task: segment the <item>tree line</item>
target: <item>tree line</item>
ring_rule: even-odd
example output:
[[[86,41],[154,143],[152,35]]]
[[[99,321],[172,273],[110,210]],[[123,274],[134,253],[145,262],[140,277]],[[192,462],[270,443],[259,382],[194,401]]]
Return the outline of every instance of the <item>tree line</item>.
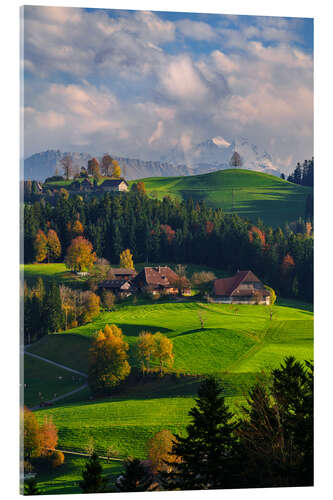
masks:
[[[118,262],[120,253],[125,249],[130,249],[135,262],[179,262],[206,265],[208,261],[211,266],[232,273],[240,269],[250,269],[283,296],[297,297],[307,300],[313,300],[313,240],[310,235],[279,228],[274,229],[258,221],[256,226],[239,216],[226,214],[220,209],[208,208],[203,201],[195,203],[191,200],[179,202],[166,197],[161,201],[149,198],[143,193],[134,191],[122,196],[105,193],[103,197],[84,199],[78,195],[67,199],[59,198],[54,206],[44,200],[30,204],[24,204],[24,258],[26,263],[36,261],[35,239],[39,229],[46,234],[51,229],[57,233],[61,247],[61,254],[58,260],[63,260],[74,236],[73,229],[78,220],[82,226],[84,237],[90,241],[97,256],[105,258],[111,262]],[[291,256],[292,260],[286,266],[286,256]]]

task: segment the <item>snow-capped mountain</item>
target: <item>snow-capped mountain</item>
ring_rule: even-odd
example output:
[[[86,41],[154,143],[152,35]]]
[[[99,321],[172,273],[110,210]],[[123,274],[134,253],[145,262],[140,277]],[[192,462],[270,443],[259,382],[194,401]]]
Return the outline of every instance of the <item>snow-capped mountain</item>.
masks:
[[[177,176],[192,175],[230,168],[230,159],[236,150],[241,157],[243,164],[241,168],[258,171],[279,176],[280,172],[274,164],[272,157],[265,151],[250,143],[248,139],[242,137],[235,139],[230,142],[222,137],[218,136],[200,143],[186,150],[177,145],[169,154],[165,155],[158,161],[145,161],[138,159],[119,157],[110,152],[111,156],[118,161],[122,168],[123,174],[128,180],[154,176]],[[83,166],[87,167],[87,161],[93,157],[90,153],[68,152],[62,152],[58,150],[50,150],[35,154],[24,160],[24,178],[43,181],[48,177],[54,175],[57,167],[59,174],[63,174],[60,162],[65,155],[71,155],[74,165],[79,167]],[[102,155],[96,155],[100,161]]]
[[[230,160],[234,152],[237,151],[241,157],[243,162],[242,168],[252,170],[259,171],[279,176],[281,171],[275,166],[271,155],[257,146],[251,143],[248,139],[241,137],[234,139],[230,142],[222,137],[218,136],[209,139],[194,146],[185,152],[178,146],[172,150],[169,156],[163,156],[164,161],[171,161],[175,164],[181,163],[191,167],[195,173],[200,173],[230,168]]]

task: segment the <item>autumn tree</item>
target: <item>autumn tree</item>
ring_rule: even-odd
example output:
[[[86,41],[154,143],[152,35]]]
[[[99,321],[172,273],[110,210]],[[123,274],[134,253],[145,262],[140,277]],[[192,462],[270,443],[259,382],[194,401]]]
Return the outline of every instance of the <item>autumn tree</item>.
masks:
[[[265,285],[265,289],[270,293],[270,304],[272,307],[275,303],[277,298],[275,290],[267,285]]]
[[[112,165],[113,169],[112,172],[112,176],[116,178],[120,178],[121,174],[121,168],[116,160],[112,160]]]
[[[131,189],[134,192],[142,194],[146,194],[146,187],[144,182],[142,181],[138,181],[137,183],[133,183]]]
[[[143,374],[146,370],[149,374],[150,368],[150,363],[154,353],[156,347],[155,342],[154,336],[150,332],[146,331],[142,331],[139,335],[139,339],[137,343],[137,356],[139,360]]]
[[[112,291],[108,290],[103,290],[102,293],[102,302],[105,308],[110,311],[115,309],[116,296],[115,295]]]
[[[202,272],[197,272],[192,274],[191,280],[192,286],[199,291],[200,294],[205,294],[203,293],[209,291],[212,286],[213,282],[216,278],[216,277],[212,272],[206,271],[200,271]]]
[[[48,254],[48,239],[45,234],[40,228],[37,232],[34,243],[35,254],[35,258],[37,262],[43,262],[46,258]]]
[[[170,225],[166,224],[161,224],[160,226],[160,230],[164,233],[169,244],[170,243],[172,242],[174,238],[176,233],[175,232]]]
[[[61,254],[61,244],[57,234],[55,230],[51,229],[49,229],[47,236],[48,258],[48,262],[51,258],[51,260],[55,260],[59,258]]]
[[[90,242],[82,236],[77,236],[71,243],[67,251],[65,262],[66,267],[75,271],[83,271],[91,269],[96,259],[96,255]]]
[[[120,267],[122,267],[128,269],[134,269],[133,257],[129,249],[127,249],[120,253]]]
[[[37,457],[40,456],[43,448],[40,426],[36,417],[34,413],[25,406],[21,411],[21,431],[23,434],[23,443],[24,457],[29,459],[33,457]]]
[[[177,457],[172,455],[171,451],[175,437],[169,430],[164,429],[158,432],[149,440],[147,444],[148,452],[148,457],[151,464],[152,470],[155,474],[156,473],[163,470],[169,470],[170,466],[165,462],[172,462],[177,460]]]
[[[60,162],[64,171],[64,175],[67,180],[72,176],[73,162],[73,161],[70,155],[67,155],[63,157]]]
[[[58,442],[58,432],[56,427],[53,421],[52,416],[45,416],[42,424],[40,430],[43,450],[42,448],[42,454],[46,454],[49,450],[55,450],[56,446]]]
[[[89,368],[88,383],[93,393],[106,393],[115,387],[129,375],[130,369],[127,352],[129,347],[123,338],[122,330],[115,325],[106,325],[103,332],[100,330],[95,337],[89,350]]]
[[[179,296],[180,295],[182,295],[186,289],[190,286],[190,282],[187,278],[186,273],[186,266],[180,265],[182,264],[177,264],[175,271],[177,277],[173,279],[170,283],[174,288],[178,289]]]
[[[100,297],[94,293],[90,291],[88,291],[85,295],[86,299],[84,305],[84,309],[81,315],[81,320],[84,324],[89,322],[99,314],[100,310]]]
[[[107,154],[105,154],[102,159],[101,166],[101,170],[103,175],[106,176],[110,176],[111,174],[111,168],[113,160],[111,156]]]
[[[74,238],[78,236],[83,235],[84,231],[84,228],[80,220],[78,219],[77,218],[71,227],[71,232]]]
[[[295,263],[293,258],[289,253],[287,253],[284,258],[281,267],[283,271],[287,271],[291,269],[295,266]]]
[[[88,174],[94,177],[95,178],[99,178],[101,174],[100,173],[100,169],[98,160],[96,158],[92,158],[92,159],[88,161]]]
[[[153,354],[154,358],[158,361],[160,368],[160,372],[162,375],[164,367],[172,367],[174,359],[173,348],[173,344],[171,340],[160,332],[158,332],[153,335],[154,344],[153,349]]]

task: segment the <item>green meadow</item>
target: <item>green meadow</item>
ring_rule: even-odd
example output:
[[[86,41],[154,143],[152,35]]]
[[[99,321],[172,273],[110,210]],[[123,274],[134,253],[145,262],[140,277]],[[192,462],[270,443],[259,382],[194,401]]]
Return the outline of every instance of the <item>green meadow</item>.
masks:
[[[183,434],[189,421],[188,412],[193,405],[200,382],[205,375],[213,374],[221,380],[227,402],[236,415],[240,410],[240,405],[244,403],[247,389],[254,384],[259,374],[279,365],[287,355],[294,355],[298,360],[313,359],[313,305],[295,301],[280,299],[273,307],[273,316],[270,320],[270,308],[262,305],[234,305],[200,302],[192,299],[181,302],[171,299],[148,302],[138,297],[136,305],[131,298],[116,304],[116,310],[112,312],[102,311],[93,322],[70,330],[49,335],[27,348],[31,352],[74,369],[88,373],[88,350],[95,333],[107,324],[115,324],[122,329],[125,339],[129,345],[130,366],[138,367],[135,352],[139,333],[143,330],[162,333],[172,339],[174,351],[174,364],[163,378],[132,379],[115,395],[103,398],[92,398],[88,389],[67,397],[50,407],[38,409],[35,415],[42,420],[45,415],[51,415],[59,430],[59,449],[81,452],[85,452],[89,442],[92,438],[96,449],[102,456],[110,446],[116,453],[118,458],[134,456],[144,459],[147,455],[147,441],[159,430],[164,429]],[[66,455],[65,464],[53,472],[38,475],[43,493],[79,493],[78,481],[86,459]],[[60,392],[57,377],[62,370],[42,362],[32,363],[32,359],[27,356],[26,379],[41,392]],[[42,270],[43,275],[61,281],[61,273],[66,273],[61,264],[26,266],[31,276],[37,277]],[[121,462],[106,464],[106,474],[117,475],[121,469]],[[71,373],[67,373],[62,390],[72,390]],[[33,405],[36,400],[36,393],[27,395]],[[190,274],[199,269],[191,267]],[[200,318],[205,322],[202,329]]]
[[[61,396],[77,388],[85,383],[85,379],[70,372],[28,355],[24,355],[24,382],[25,386],[24,395],[24,402],[29,408],[37,405],[43,401],[47,401],[56,397]]]
[[[221,208],[227,213],[235,213],[256,222],[259,217],[267,224],[274,226],[282,226],[287,222],[297,220],[300,216],[304,217],[306,198],[308,194],[313,192],[311,188],[297,185],[268,174],[242,169],[227,169],[209,173],[191,176],[167,177],[155,177],[140,179],[144,181],[148,195],[161,199],[165,196],[170,196],[179,200],[190,199],[197,201],[203,200],[209,206],[213,208]]]

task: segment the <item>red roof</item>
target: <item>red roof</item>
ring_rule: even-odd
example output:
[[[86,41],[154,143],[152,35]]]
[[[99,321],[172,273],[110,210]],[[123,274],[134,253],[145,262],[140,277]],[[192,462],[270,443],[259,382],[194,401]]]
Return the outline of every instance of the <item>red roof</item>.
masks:
[[[262,283],[258,278],[252,271],[247,270],[245,271],[238,271],[233,277],[227,278],[218,279],[214,281],[214,291],[215,295],[220,296],[230,296],[234,295],[239,296],[250,296],[253,294],[253,290],[249,289],[245,289],[237,288],[243,283],[253,282]],[[269,292],[263,288],[255,290],[262,295],[269,295]]]
[[[157,267],[145,267],[139,274],[135,279],[135,282],[138,283],[142,280],[148,285],[161,285],[166,287],[171,286],[170,284],[177,278],[177,274],[173,270],[166,266],[161,266]]]

